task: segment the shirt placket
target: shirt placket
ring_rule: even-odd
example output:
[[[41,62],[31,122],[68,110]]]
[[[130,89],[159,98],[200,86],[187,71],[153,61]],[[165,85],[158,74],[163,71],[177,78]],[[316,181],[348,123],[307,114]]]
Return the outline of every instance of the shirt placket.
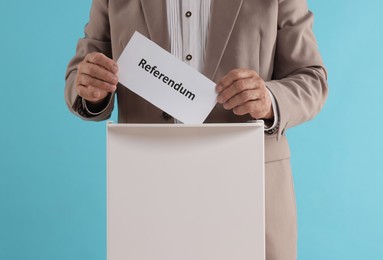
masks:
[[[199,32],[196,29],[197,18],[196,2],[199,1],[191,0],[182,0],[181,10],[182,28],[182,37],[183,55],[182,60],[196,69],[199,69],[198,64],[198,55],[196,52],[197,47],[196,37],[192,36]]]

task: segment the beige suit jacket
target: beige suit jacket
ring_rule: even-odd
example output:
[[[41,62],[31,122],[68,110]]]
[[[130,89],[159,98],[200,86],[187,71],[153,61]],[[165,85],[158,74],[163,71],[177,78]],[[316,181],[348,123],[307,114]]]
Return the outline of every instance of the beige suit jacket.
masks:
[[[268,259],[294,259],[295,249],[285,249],[289,247],[295,247],[296,236],[295,201],[291,178],[290,166],[288,160],[290,156],[287,140],[285,136],[285,130],[311,119],[321,110],[327,96],[327,80],[325,71],[312,30],[313,16],[308,10],[306,0],[215,0],[212,4],[211,19],[207,43],[205,68],[203,72],[207,77],[217,82],[232,69],[241,68],[253,69],[262,77],[277,101],[280,118],[280,126],[278,134],[266,136],[265,142],[266,172],[266,187],[267,249]],[[166,0],[93,0],[89,22],[85,28],[85,38],[79,40],[76,54],[69,64],[66,76],[65,99],[71,111],[86,120],[100,121],[108,118],[113,110],[114,98],[103,113],[95,117],[83,117],[81,105],[74,103],[77,96],[74,83],[79,62],[90,52],[101,52],[112,58],[117,60],[134,32],[138,31],[160,45],[166,50],[170,50],[166,8]],[[120,85],[117,90],[118,108],[118,122],[143,123],[173,123],[168,117],[164,116],[163,112],[124,87]],[[205,122],[246,122],[253,119],[249,116],[237,116],[217,105]],[[288,244],[286,240],[294,241]]]

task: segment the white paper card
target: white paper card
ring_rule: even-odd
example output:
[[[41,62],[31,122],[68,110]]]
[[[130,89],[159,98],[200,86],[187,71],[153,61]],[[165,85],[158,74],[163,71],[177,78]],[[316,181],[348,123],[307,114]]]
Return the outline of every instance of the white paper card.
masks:
[[[187,124],[199,124],[203,123],[216,104],[217,93],[215,91],[216,84],[203,75],[136,31],[121,55],[118,61],[119,69],[119,77],[120,83],[164,111],[180,121]]]

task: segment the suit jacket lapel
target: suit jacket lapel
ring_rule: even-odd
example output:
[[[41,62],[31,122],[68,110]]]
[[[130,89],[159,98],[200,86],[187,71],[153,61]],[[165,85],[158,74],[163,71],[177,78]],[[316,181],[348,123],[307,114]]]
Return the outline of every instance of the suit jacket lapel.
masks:
[[[144,15],[148,28],[149,34],[151,39],[163,48],[169,51],[170,49],[169,36],[167,19],[166,0],[141,0],[141,3]]]
[[[204,75],[209,78],[213,79],[217,71],[218,66],[220,62],[228,42],[235,23],[242,5],[243,0],[213,0],[212,5],[212,11],[210,19],[210,23],[207,42],[206,51],[205,65],[204,70]]]

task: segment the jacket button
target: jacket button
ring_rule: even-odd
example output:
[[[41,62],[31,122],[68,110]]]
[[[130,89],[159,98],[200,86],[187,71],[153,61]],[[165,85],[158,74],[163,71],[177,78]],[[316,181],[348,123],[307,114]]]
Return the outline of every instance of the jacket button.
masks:
[[[189,11],[187,11],[186,14],[185,14],[187,18],[191,17],[192,15],[193,14]]]
[[[162,115],[165,120],[170,120],[172,117],[168,114],[165,112],[164,111]]]
[[[192,60],[192,55],[188,54],[186,57],[186,58],[188,61]]]

